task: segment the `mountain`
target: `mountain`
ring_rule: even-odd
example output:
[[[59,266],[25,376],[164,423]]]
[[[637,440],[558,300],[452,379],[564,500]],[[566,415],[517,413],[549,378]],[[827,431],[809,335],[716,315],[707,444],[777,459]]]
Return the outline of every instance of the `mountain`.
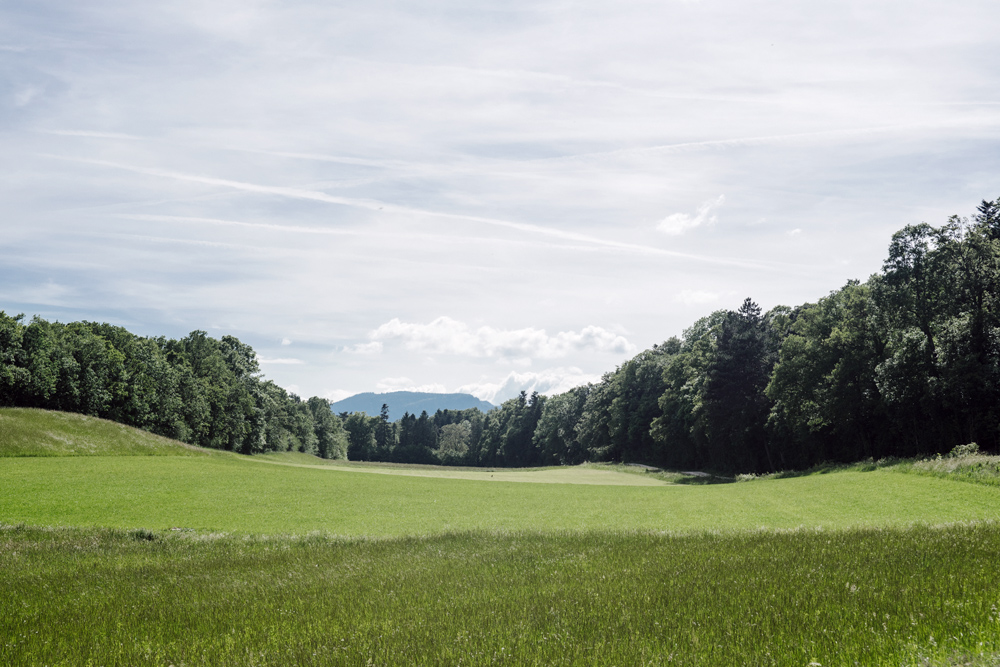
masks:
[[[426,410],[430,416],[440,409],[449,409],[462,410],[472,408],[477,408],[484,412],[494,409],[494,405],[469,394],[457,393],[446,394],[421,392],[399,391],[378,394],[370,392],[358,394],[330,404],[334,413],[349,412],[364,412],[371,416],[379,416],[382,404],[388,404],[391,422],[397,420],[406,412],[417,415]]]

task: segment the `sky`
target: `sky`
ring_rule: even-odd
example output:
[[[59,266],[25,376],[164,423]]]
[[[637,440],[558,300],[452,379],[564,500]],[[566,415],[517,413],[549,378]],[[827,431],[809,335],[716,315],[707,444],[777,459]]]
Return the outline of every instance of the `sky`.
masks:
[[[820,0],[582,1],[562,0],[238,1],[6,0],[0,11],[0,310],[54,320],[111,322],[140,335],[180,337],[194,330],[237,337],[257,350],[265,377],[300,395],[339,399],[357,392],[407,390],[471,393],[497,403],[524,390],[552,394],[598,379],[634,354],[677,334],[715,309],[735,309],[748,296],[765,308],[809,302],[879,270],[892,234],[909,223],[940,224],[1000,195],[1000,6],[995,0]]]

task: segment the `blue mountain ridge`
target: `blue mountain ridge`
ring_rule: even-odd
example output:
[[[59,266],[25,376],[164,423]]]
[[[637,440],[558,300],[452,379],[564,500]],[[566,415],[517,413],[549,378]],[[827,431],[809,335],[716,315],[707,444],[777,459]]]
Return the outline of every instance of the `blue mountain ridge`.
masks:
[[[379,393],[367,392],[354,395],[330,404],[334,413],[351,412],[363,412],[371,416],[379,415],[383,404],[388,405],[390,421],[395,421],[402,417],[405,412],[418,415],[424,410],[431,416],[438,410],[450,409],[459,410],[477,408],[484,412],[494,409],[494,405],[469,394],[459,393],[444,394],[440,393],[397,391],[398,392]]]

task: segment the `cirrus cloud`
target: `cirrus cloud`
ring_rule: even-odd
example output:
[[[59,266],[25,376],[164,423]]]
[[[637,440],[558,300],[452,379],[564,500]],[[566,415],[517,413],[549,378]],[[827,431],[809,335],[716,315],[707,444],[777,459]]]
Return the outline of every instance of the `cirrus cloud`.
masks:
[[[265,365],[300,365],[305,363],[304,361],[296,358],[275,358],[271,359],[258,356],[257,359],[258,363]]]
[[[358,343],[344,348],[344,351],[353,354],[368,355],[372,355],[381,353],[383,349],[383,344],[378,341],[372,341],[367,343]]]

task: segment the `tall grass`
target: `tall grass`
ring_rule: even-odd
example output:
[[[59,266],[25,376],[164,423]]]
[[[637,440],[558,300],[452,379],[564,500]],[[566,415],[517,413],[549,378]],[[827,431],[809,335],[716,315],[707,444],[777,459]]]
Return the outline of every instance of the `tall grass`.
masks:
[[[933,528],[775,531],[687,535],[593,532],[580,534],[464,533],[425,538],[341,539],[320,535],[270,538],[181,532],[3,528],[0,538],[0,665],[213,665],[416,664],[635,665],[900,665],[995,656],[1000,649],[1000,579],[996,574],[1000,526],[986,522]]]
[[[149,433],[145,431],[106,420],[79,414],[28,408],[0,408],[0,457],[130,456],[208,456],[222,454]]]

